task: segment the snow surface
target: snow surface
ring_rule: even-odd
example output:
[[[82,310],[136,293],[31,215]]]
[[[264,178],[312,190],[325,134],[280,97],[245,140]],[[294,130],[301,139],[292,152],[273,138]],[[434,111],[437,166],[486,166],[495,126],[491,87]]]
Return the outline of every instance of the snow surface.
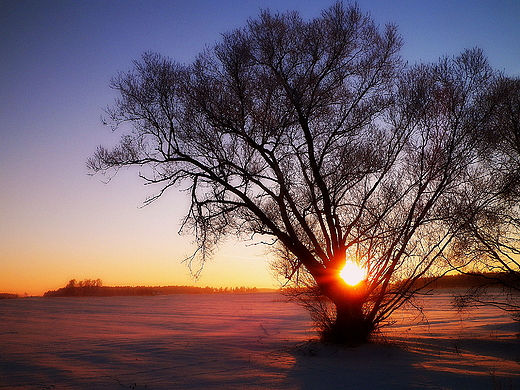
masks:
[[[283,389],[287,390],[350,389],[520,389],[520,345],[518,324],[500,310],[492,308],[475,308],[459,314],[451,308],[452,294],[446,290],[422,299],[426,321],[416,310],[404,309],[395,314],[393,324],[385,328],[378,337],[378,343],[351,348],[325,346],[315,341],[308,314],[299,306],[286,302],[279,294],[178,295],[147,297],[64,298],[31,298],[0,301],[0,389]]]

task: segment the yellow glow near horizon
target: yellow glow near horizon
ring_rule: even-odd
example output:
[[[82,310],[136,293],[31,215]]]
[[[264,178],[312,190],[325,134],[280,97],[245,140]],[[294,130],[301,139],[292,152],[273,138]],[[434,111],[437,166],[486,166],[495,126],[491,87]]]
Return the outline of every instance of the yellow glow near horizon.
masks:
[[[148,286],[191,285],[199,287],[241,287],[276,288],[277,284],[269,271],[268,262],[259,246],[252,247],[240,242],[230,242],[222,244],[214,258],[206,263],[200,279],[194,279],[183,260],[184,254],[192,250],[192,246],[184,245],[183,237],[174,241],[174,245],[161,245],[161,240],[157,241],[156,247],[152,250],[146,245],[140,246],[140,240],[126,240],[114,234],[112,238],[115,242],[113,250],[101,240],[84,242],[77,238],[73,245],[59,246],[48,240],[40,242],[33,238],[30,245],[19,248],[6,245],[0,248],[0,293],[7,293],[34,296],[41,296],[47,291],[64,287],[70,279],[82,280],[87,279],[101,279],[104,286]]]
[[[354,286],[358,284],[365,279],[365,270],[353,262],[351,261],[347,261],[344,267],[340,272],[341,277],[349,286]]]

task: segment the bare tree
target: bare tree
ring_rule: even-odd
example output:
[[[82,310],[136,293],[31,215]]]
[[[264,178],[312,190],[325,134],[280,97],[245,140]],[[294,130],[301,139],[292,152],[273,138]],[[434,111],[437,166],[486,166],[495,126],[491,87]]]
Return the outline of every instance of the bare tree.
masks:
[[[486,210],[481,219],[473,226],[473,233],[484,251],[492,261],[488,262],[489,269],[506,273],[510,276],[502,281],[509,287],[520,291],[520,156],[520,79],[513,79],[501,76],[494,84],[485,100],[486,107],[491,113],[484,143],[484,153],[496,179],[495,191],[498,199],[493,205],[494,209]],[[495,229],[490,228],[490,223],[485,223],[490,214],[493,218]]]
[[[470,266],[460,271],[481,276],[481,283],[458,297],[458,304],[463,306],[472,303],[491,304],[516,313],[520,312],[520,135],[520,79],[514,79],[499,75],[480,98],[478,110],[485,118],[485,124],[478,135],[482,138],[479,151],[483,162],[492,179],[482,180],[475,189],[485,201],[481,202],[471,218],[467,220],[459,240],[466,253],[472,255],[474,259]],[[493,288],[492,293],[487,295],[489,288]]]
[[[325,340],[350,343],[365,342],[380,323],[415,294],[415,281],[422,276],[443,274],[450,266],[445,257],[473,206],[481,197],[469,191],[482,174],[474,132],[483,119],[474,114],[477,95],[488,87],[493,75],[479,49],[430,65],[419,65],[406,69],[399,56],[401,40],[392,24],[380,29],[356,7],[337,4],[312,21],[304,21],[297,13],[275,14],[266,11],[242,28],[226,34],[221,42],[203,52],[192,64],[185,66],[156,54],[146,53],[129,73],[120,73],[111,84],[122,95],[108,111],[113,127],[129,121],[133,126],[133,133],[122,136],[120,144],[110,150],[100,147],[88,165],[95,172],[133,165],[142,166],[141,176],[148,182],[161,186],[157,198],[170,187],[184,184],[192,203],[182,227],[196,236],[198,249],[189,262],[203,264],[218,241],[227,235],[258,236],[280,256],[279,268],[288,280],[311,280],[320,295],[332,303],[334,318],[323,334]],[[348,286],[339,273],[349,259],[365,267],[367,278],[356,286]]]

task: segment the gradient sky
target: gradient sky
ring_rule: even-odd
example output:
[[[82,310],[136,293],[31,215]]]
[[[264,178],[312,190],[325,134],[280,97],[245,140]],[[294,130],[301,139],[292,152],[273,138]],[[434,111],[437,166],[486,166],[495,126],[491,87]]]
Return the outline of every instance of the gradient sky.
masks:
[[[143,185],[132,170],[123,170],[107,185],[102,176],[88,177],[85,162],[99,144],[113,145],[120,136],[101,124],[100,116],[116,95],[108,87],[110,79],[120,70],[128,70],[144,51],[156,51],[182,62],[191,62],[204,46],[218,41],[221,33],[244,25],[248,18],[257,16],[260,9],[297,10],[307,19],[316,16],[335,1],[298,0],[272,1],[266,0],[114,1],[76,0],[72,1],[0,0],[0,291],[34,295],[64,286],[69,279],[102,279],[105,285],[156,285],[195,284],[181,260],[193,250],[190,237],[178,236],[179,222],[187,207],[184,195],[171,191],[150,206],[140,209],[143,200],[154,193],[154,189]],[[457,55],[465,48],[482,47],[493,67],[511,76],[520,76],[520,2],[516,0],[359,0],[359,5],[381,25],[390,22],[397,24],[405,43],[402,54],[410,63],[435,61],[443,55]],[[277,287],[261,248],[248,246],[230,239],[207,266],[196,285]]]

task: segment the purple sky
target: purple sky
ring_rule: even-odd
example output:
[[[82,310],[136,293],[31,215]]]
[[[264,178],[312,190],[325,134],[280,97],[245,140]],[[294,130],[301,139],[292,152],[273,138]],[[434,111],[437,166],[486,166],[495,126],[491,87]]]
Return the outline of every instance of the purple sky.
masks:
[[[156,51],[182,62],[190,62],[205,46],[219,40],[221,33],[244,25],[247,18],[257,16],[260,9],[297,10],[306,18],[316,16],[334,1],[297,0],[277,1],[153,1],[51,1],[0,0],[0,292],[39,294],[64,285],[69,279],[100,278],[107,284],[193,284],[188,271],[180,262],[192,250],[190,237],[177,237],[179,221],[186,209],[185,198],[173,190],[163,199],[143,209],[139,208],[143,200],[154,193],[154,189],[143,186],[133,171],[123,171],[106,186],[101,176],[87,177],[85,162],[99,144],[113,145],[119,137],[101,124],[100,116],[116,95],[108,88],[109,80],[120,70],[128,70],[144,51]],[[359,0],[360,9],[370,13],[379,24],[396,23],[405,43],[402,53],[408,62],[433,61],[444,55],[456,55],[466,48],[477,46],[483,48],[493,67],[511,76],[520,76],[520,2],[514,0],[494,1]],[[207,267],[198,285],[272,287],[276,284],[270,274],[261,249],[230,241]]]

